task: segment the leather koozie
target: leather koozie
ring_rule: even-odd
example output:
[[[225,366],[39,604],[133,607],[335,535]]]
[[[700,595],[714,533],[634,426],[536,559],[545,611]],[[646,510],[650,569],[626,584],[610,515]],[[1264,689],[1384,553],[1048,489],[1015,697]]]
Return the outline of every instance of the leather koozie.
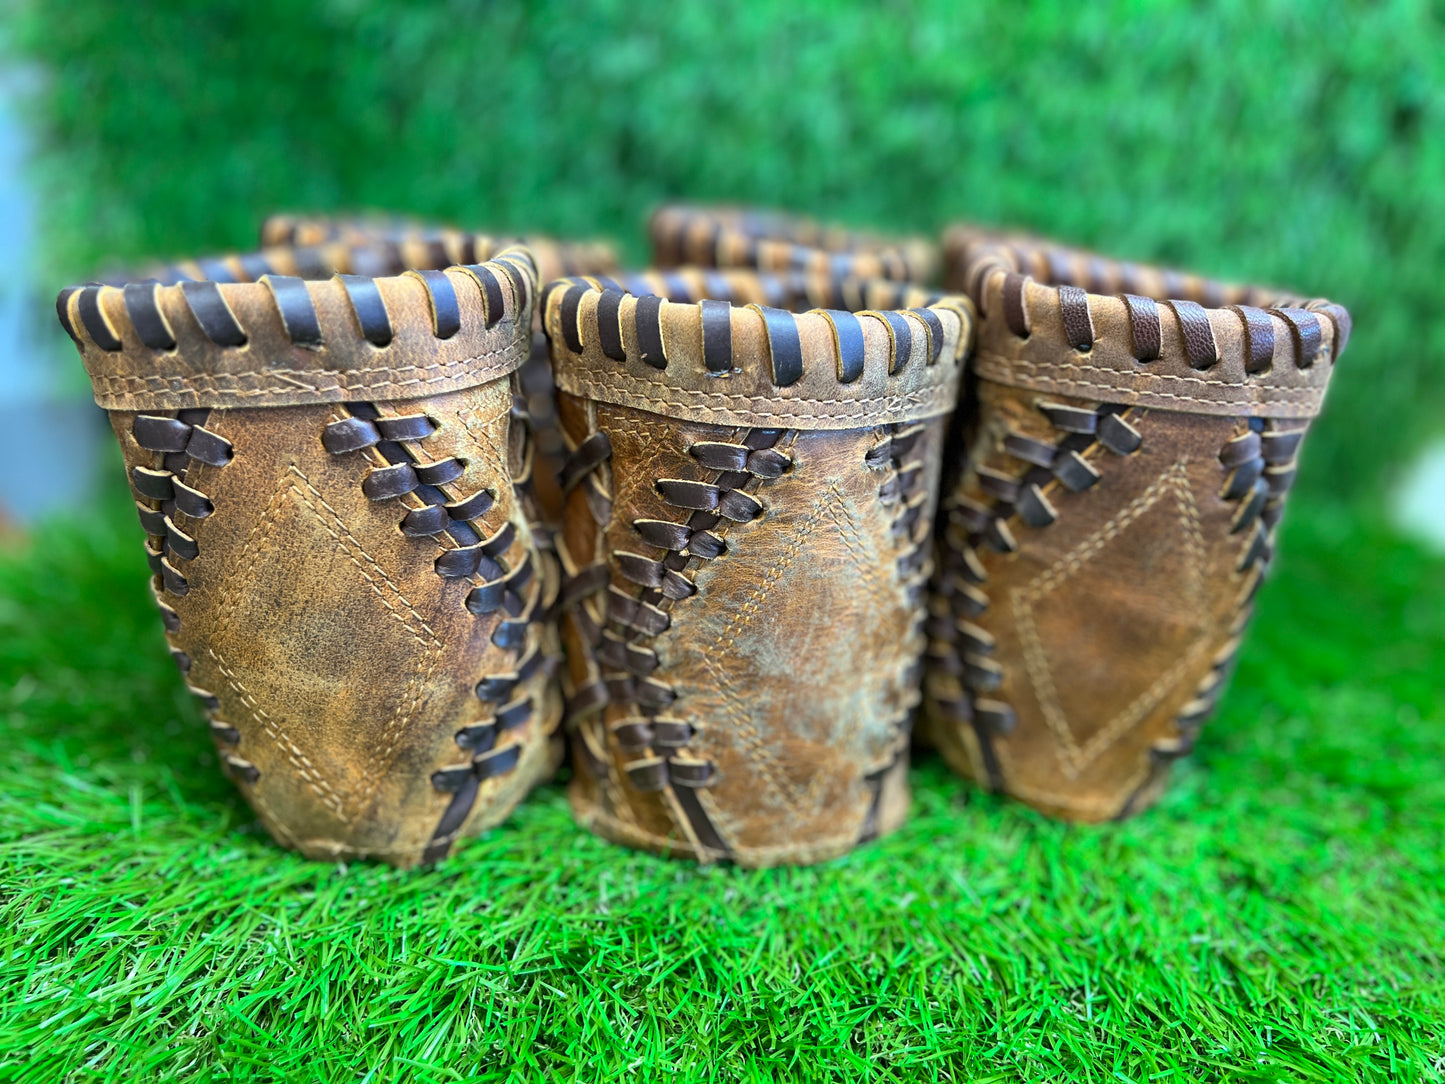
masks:
[[[87,367],[97,401],[110,415],[133,489],[170,650],[206,710],[222,763],[277,840],[316,859],[373,856],[401,866],[439,859],[457,839],[498,823],[557,764],[560,696],[548,679],[557,654],[555,631],[544,619],[557,591],[555,568],[539,559],[517,484],[531,462],[525,416],[514,412],[515,373],[528,354],[537,273],[529,251],[474,242],[476,263],[381,277],[329,273],[361,257],[284,249],[179,268],[206,278],[63,290],[57,308]]]
[[[972,324],[966,299],[916,300],[906,312],[788,311],[769,305],[791,289],[761,276],[712,274],[707,283],[728,296],[686,303],[629,292],[612,280],[554,282],[543,302],[569,456],[561,479],[568,498],[559,542],[574,776],[568,793],[579,822],[613,842],[706,862],[725,858],[750,867],[822,861],[897,827],[906,816],[908,729],[918,690],[930,534],[945,417],[952,410]],[[690,272],[625,279],[632,290],[676,287],[689,297],[700,276]]]
[[[748,268],[778,273],[793,272],[826,273],[836,278],[881,279],[921,283],[933,281],[939,265],[937,246],[925,237],[892,238],[820,224],[804,216],[753,209],[675,204],[660,207],[648,222],[654,261],[661,269],[686,265],[723,268]]]
[[[1221,693],[1266,566],[1303,435],[1317,413],[1351,325],[1344,308],[1105,260],[1023,238],[1000,238],[961,228],[946,244],[950,279],[978,302],[977,403],[949,457],[954,480],[945,481],[926,683],[924,731],[957,771],[1055,816],[1088,822],[1126,816],[1150,805],[1162,791],[1171,761],[1187,753]]]

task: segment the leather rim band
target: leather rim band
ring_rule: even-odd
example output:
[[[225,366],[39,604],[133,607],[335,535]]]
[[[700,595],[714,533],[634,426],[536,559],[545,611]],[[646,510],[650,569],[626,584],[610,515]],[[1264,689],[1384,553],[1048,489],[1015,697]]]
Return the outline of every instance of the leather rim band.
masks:
[[[61,321],[79,348],[100,406],[113,411],[275,406],[363,399],[404,400],[462,389],[507,375],[526,360],[538,275],[529,249],[472,236],[472,250],[480,262],[379,276],[353,274],[357,267],[380,259],[374,246],[284,247],[253,254],[176,265],[141,283],[91,284],[62,291],[57,306]],[[330,272],[325,280],[306,276]]]
[[[962,366],[972,336],[973,310],[970,301],[896,283],[840,282],[821,276],[777,276],[739,271],[707,274],[694,269],[675,273],[647,272],[608,278],[558,280],[544,289],[544,316],[559,389],[580,396],[711,424],[804,429],[851,429],[937,416],[954,409]],[[701,291],[727,296],[696,296]]]

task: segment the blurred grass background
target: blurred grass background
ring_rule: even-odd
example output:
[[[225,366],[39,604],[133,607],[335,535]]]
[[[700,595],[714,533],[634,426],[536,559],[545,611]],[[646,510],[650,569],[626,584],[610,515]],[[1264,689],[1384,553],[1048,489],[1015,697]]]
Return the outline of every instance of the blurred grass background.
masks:
[[[0,558],[0,706],[12,746],[0,765],[0,1078],[331,1079],[626,1079],[1241,1080],[1442,1079],[1445,1044],[1445,789],[1445,567],[1379,527],[1383,490],[1404,456],[1441,425],[1439,282],[1445,259],[1445,32],[1438,4],[1293,2],[1010,4],[765,2],[751,5],[247,0],[126,5],[110,0],[11,0],[7,60],[28,70],[47,288],[134,260],[252,246],[261,216],[273,210],[399,209],[473,226],[616,237],[640,260],[644,215],[664,197],[749,201],[877,228],[933,231],[955,217],[1023,226],[1118,255],[1297,288],[1350,306],[1357,330],[1308,446],[1277,565],[1230,696],[1162,808],[1126,825],[1074,831],[965,788],[930,760],[918,771],[916,817],[900,835],[819,870],[696,870],[618,851],[574,830],[557,786],[441,870],[408,875],[372,866],[318,867],[272,847],[214,765],[202,723],[165,658],[117,466],[107,495]]]
[[[798,209],[849,223],[932,232],[956,217],[1023,226],[1113,253],[1331,297],[1351,308],[1358,331],[1334,388],[1326,424],[1311,438],[1302,486],[1325,495],[1367,495],[1445,413],[1445,382],[1428,378],[1445,342],[1445,322],[1432,319],[1445,260],[1445,37],[1439,4],[1229,0],[1218,3],[959,4],[943,0],[841,6],[821,0],[718,6],[693,0],[673,4],[368,0],[124,3],[70,0],[63,7],[20,0],[14,47],[43,70],[34,108],[41,142],[47,274],[57,286],[117,262],[254,245],[259,217],[275,209],[403,209],[469,226],[617,236],[638,259],[644,214],[662,198],[730,199]]]

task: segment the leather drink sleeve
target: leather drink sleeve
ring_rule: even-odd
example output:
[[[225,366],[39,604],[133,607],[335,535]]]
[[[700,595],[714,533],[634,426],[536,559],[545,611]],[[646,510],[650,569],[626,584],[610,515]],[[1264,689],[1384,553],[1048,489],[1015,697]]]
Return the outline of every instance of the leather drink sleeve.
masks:
[[[1141,811],[1161,794],[1171,761],[1189,752],[1222,691],[1266,566],[1302,439],[1316,414],[1351,325],[1344,308],[1098,258],[1035,241],[959,229],[947,238],[949,278],[978,302],[977,399],[951,447],[943,492],[922,733],[936,743],[955,770],[1054,816],[1091,822]]]
[[[904,301],[903,311],[785,311],[777,302],[808,303],[793,283],[748,273],[685,271],[552,283],[543,302],[569,456],[561,480],[568,499],[559,541],[574,776],[568,793],[579,822],[611,841],[704,862],[727,859],[749,867],[821,861],[898,827],[907,813],[907,732],[918,692],[933,511],[945,416],[952,410],[972,324],[970,303],[883,283],[882,293]]]
[[[456,839],[498,823],[557,764],[560,696],[548,679],[559,650],[546,616],[556,595],[556,566],[540,558],[523,505],[531,454],[524,414],[514,409],[515,373],[527,355],[537,279],[530,252],[473,239],[473,263],[378,277],[350,273],[375,253],[289,248],[177,266],[167,279],[65,289],[57,305],[120,443],[141,522],[168,645],[192,693],[204,703],[222,764],[277,840],[316,859],[373,856],[401,866],[440,859]]]

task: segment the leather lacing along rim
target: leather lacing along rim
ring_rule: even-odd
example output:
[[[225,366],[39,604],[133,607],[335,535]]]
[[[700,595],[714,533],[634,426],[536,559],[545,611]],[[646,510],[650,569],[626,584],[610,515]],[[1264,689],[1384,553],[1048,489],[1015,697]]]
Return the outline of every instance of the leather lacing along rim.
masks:
[[[696,304],[706,300],[727,301],[734,305],[750,304],[799,312],[840,309],[853,312],[931,307],[947,301],[958,302],[960,298],[911,283],[874,278],[838,277],[806,271],[770,272],[728,268],[680,267],[626,272],[611,275],[589,274],[556,279],[543,286],[538,304],[544,309],[553,291],[579,285],[641,297],[654,296],[676,303]],[[610,327],[603,325],[599,333],[609,335]]]
[[[403,217],[329,216],[279,214],[268,217],[261,228],[261,245],[317,246],[334,242],[389,253],[399,268],[418,265],[418,250],[437,254],[423,261],[432,266],[478,262],[476,242],[486,236],[452,228],[415,222]],[[561,241],[547,237],[530,235],[505,242],[520,244],[531,252],[539,269],[539,282],[557,277],[611,270],[617,266],[617,253],[610,243],[602,241]]]
[[[641,360],[657,370],[667,370],[669,358],[661,317],[663,303],[695,305],[700,317],[704,368],[713,375],[733,372],[731,301],[697,296],[685,278],[669,273],[607,277],[563,278],[548,284],[540,301],[545,308],[560,289],[559,320],[565,346],[574,356],[583,353],[582,299],[591,292],[598,296],[585,337],[597,342],[609,360],[627,361],[626,337],[635,343]],[[936,308],[950,310],[963,326],[965,342],[971,322],[966,300],[909,289],[901,296],[917,303],[906,310],[861,310],[815,308],[801,314],[754,302],[743,307],[756,311],[765,321],[771,380],[775,387],[788,387],[803,378],[804,362],[797,322],[800,317],[816,315],[826,319],[831,327],[837,378],[840,384],[853,383],[863,375],[866,349],[861,320],[869,317],[884,325],[890,340],[889,374],[902,372],[913,357],[915,342],[922,343],[925,365],[939,363],[947,335]],[[779,300],[797,300],[803,291],[808,299],[847,300],[850,296],[898,298],[900,293],[885,286],[862,286],[848,279],[827,285],[805,278],[783,279],[750,275],[744,279],[712,278],[700,283],[727,295],[748,284]],[[628,295],[638,299],[630,314],[631,336],[623,336],[622,299]],[[674,283],[685,289],[686,302],[662,296]]]
[[[270,269],[276,257],[256,256],[205,261],[205,269],[223,278],[198,280],[185,277],[187,265],[176,265],[171,274],[203,335],[218,347],[240,348],[249,341],[244,314],[238,315],[220,289],[220,283],[249,283],[266,287],[265,295],[294,345],[315,350],[325,345],[307,280],[297,275],[274,274]],[[448,340],[461,329],[461,309],[450,271],[463,272],[475,282],[484,303],[486,329],[495,326],[508,311],[501,281],[509,281],[519,312],[526,311],[536,292],[536,268],[529,250],[515,246],[503,250],[486,263],[408,270],[403,273],[422,282],[429,298],[434,336]],[[158,303],[157,292],[165,286],[159,278],[121,285],[126,315],[141,345],[155,351],[177,350],[177,338]],[[65,330],[82,350],[84,345],[70,319],[71,296],[79,294],[75,307],[82,326],[92,342],[106,352],[122,352],[125,342],[100,309],[99,296],[110,284],[97,282],[60,291],[56,311]],[[394,338],[392,321],[374,277],[336,274],[348,299],[360,337],[383,351]]]
[[[1173,269],[1110,259],[1085,250],[1070,248],[1041,238],[1004,234],[967,227],[954,227],[944,238],[945,257],[953,274],[964,278],[964,288],[972,293],[971,272],[977,269],[977,261],[992,252],[1014,270],[1049,285],[1073,285],[1097,295],[1138,294],[1158,300],[1180,298],[1191,300],[1211,309],[1234,305],[1265,305],[1281,292],[1260,287],[1228,283]]]
[[[1034,280],[1053,289],[1065,339],[1081,354],[1092,350],[1096,337],[1091,307],[1103,294],[1095,287],[1110,287],[1125,308],[1130,328],[1130,354],[1143,366],[1164,356],[1160,304],[1170,307],[1177,321],[1182,347],[1191,368],[1206,372],[1222,360],[1207,308],[1229,310],[1240,320],[1246,345],[1245,372],[1253,376],[1267,373],[1275,362],[1277,317],[1289,331],[1293,365],[1304,370],[1311,367],[1321,352],[1324,320],[1330,321],[1332,333],[1328,360],[1333,364],[1347,344],[1352,326],[1347,309],[1326,300],[1267,299],[1267,291],[1249,287],[1232,287],[1209,280],[1109,261],[1059,248],[1036,249],[1005,243],[978,243],[966,248],[965,288],[983,314],[990,282],[1001,279],[1002,316],[1010,332],[1022,340],[1031,336],[1035,319],[1028,309],[1027,284]],[[1152,287],[1165,292],[1161,297],[1135,291]],[[1195,297],[1168,296],[1189,290]],[[1043,268],[1046,277],[1035,276]]]
[[[650,218],[649,230],[655,241],[670,240],[695,223],[708,234],[715,225],[745,237],[783,241],[811,248],[834,252],[874,251],[880,249],[902,247],[909,242],[888,239],[876,233],[823,223],[802,214],[753,207],[701,206],[679,203],[660,206]],[[927,244],[920,238],[914,238],[917,242]]]
[[[419,239],[402,243],[379,238],[348,240],[325,239],[314,244],[286,243],[266,246],[257,251],[191,259],[151,269],[140,281],[154,280],[165,286],[190,281],[210,281],[218,284],[255,283],[265,276],[289,276],[311,281],[326,280],[337,274],[350,274],[370,278],[383,278],[421,269],[439,270],[451,266],[465,266],[486,261],[514,244],[484,235],[459,233],[444,246]],[[133,276],[103,279],[107,284],[121,286],[138,280]]]
[[[804,217],[780,213],[670,205],[657,209],[649,224],[656,262],[663,266],[699,265],[717,267],[745,267],[774,272],[807,270],[825,273],[837,279],[874,278],[916,283],[932,278],[939,262],[934,244],[922,238],[890,239],[818,224]]]

